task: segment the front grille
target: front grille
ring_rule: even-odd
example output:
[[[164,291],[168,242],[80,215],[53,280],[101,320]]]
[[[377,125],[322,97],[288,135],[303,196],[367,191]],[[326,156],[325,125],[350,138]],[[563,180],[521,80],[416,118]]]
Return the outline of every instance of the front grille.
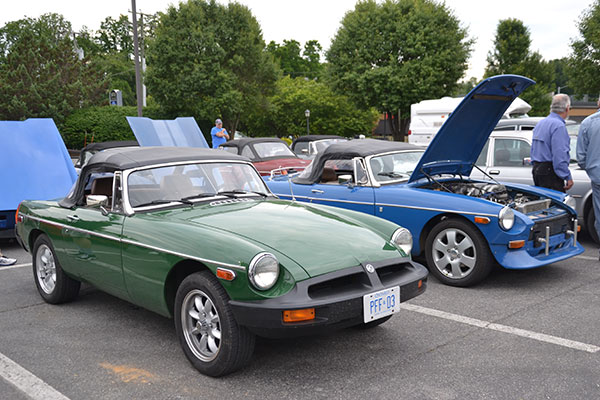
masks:
[[[383,285],[386,286],[398,280],[398,278],[406,272],[406,264],[394,264],[386,266],[376,269],[377,273]]]
[[[561,233],[565,234],[567,230],[573,230],[573,222],[569,214],[562,215],[538,221],[533,226],[529,236],[529,240],[533,240],[535,247],[542,244],[537,242],[537,238],[545,237],[546,233],[546,226],[550,226],[550,236],[556,235]]]
[[[346,294],[363,291],[365,288],[370,286],[370,282],[365,272],[361,272],[339,277],[312,285],[308,289],[308,295],[314,299],[320,299],[328,297],[335,294],[337,295]]]

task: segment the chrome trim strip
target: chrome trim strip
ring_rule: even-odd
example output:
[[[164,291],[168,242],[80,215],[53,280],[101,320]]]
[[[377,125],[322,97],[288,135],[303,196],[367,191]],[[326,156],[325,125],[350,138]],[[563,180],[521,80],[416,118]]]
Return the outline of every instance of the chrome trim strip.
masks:
[[[401,208],[419,209],[420,210],[435,211],[453,213],[465,214],[470,215],[484,216],[497,218],[498,214],[492,214],[476,212],[471,212],[459,210],[452,210],[442,209],[423,207],[412,206],[402,205],[398,205],[382,203],[375,203],[375,206],[383,206]]]
[[[246,271],[246,267],[217,261],[193,256],[183,253],[177,252],[154,246],[126,239],[119,238],[86,230],[73,227],[69,225],[62,224],[25,214],[22,214],[27,216],[27,218],[51,225],[70,229],[74,231],[80,232],[110,240],[137,246],[142,247],[160,252],[178,256],[183,258],[192,259],[198,261],[236,269],[242,271]]]
[[[169,254],[202,262],[207,263],[214,264],[218,266],[223,266],[235,269],[242,271],[246,271],[246,267],[240,265],[236,265],[217,261],[199,257],[192,256],[187,254],[169,250],[162,248],[134,241],[127,239],[121,239],[122,243],[133,245]]]
[[[311,197],[294,195],[295,197],[296,198],[309,200],[311,203],[316,200],[323,201],[335,202],[346,203],[364,205],[373,205],[373,203],[371,202],[360,202],[347,200],[331,199],[327,198]],[[280,194],[279,197],[285,197],[290,199],[293,197],[290,195],[284,194]]]

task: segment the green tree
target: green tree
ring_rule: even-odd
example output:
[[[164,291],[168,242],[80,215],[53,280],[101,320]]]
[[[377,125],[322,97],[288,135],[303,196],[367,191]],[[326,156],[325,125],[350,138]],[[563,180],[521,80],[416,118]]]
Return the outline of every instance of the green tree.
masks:
[[[267,52],[273,55],[284,75],[288,75],[293,78],[298,77],[307,77],[311,79],[317,78],[321,75],[323,67],[320,61],[320,55],[322,48],[318,41],[314,40],[306,41],[302,55],[301,50],[300,43],[295,40],[284,40],[282,46],[273,41],[268,44],[266,48]]]
[[[258,22],[247,7],[236,3],[229,3],[226,7],[213,1],[190,0],[171,7],[161,17],[148,51],[147,87],[156,101],[170,116],[191,115],[202,121],[213,120],[217,117],[222,118],[227,129],[232,133],[236,130],[242,116],[258,108],[264,101],[264,97],[273,90],[277,75],[272,59],[264,50],[265,45]]]
[[[485,71],[485,76],[487,77],[506,73],[519,64],[528,57],[531,42],[529,29],[525,26],[521,20],[509,18],[499,22],[494,42],[494,49],[488,53],[487,60],[488,64]]]
[[[70,23],[59,14],[45,14],[36,19],[28,18],[10,22],[0,29],[0,119],[17,120],[33,117],[44,117],[53,118],[58,125],[75,109],[105,102],[106,83],[101,73],[85,59],[81,60],[77,53]]]
[[[265,113],[255,114],[247,120],[245,128],[251,136],[297,136],[306,134],[307,128],[305,114],[306,109],[310,109],[310,134],[332,134],[350,137],[361,134],[370,135],[375,126],[379,113],[373,107],[366,110],[358,109],[346,96],[334,93],[326,84],[316,81],[303,78],[292,78],[287,76],[277,81],[277,92],[269,98],[269,106]]]
[[[480,81],[476,77],[472,77],[467,80],[460,81],[457,86],[453,94],[454,97],[463,97],[469,93],[479,82]]]
[[[549,63],[553,68],[555,77],[554,82],[554,88],[557,92],[566,93],[570,95],[574,95],[574,91],[569,82],[569,77],[571,72],[569,68],[569,59],[567,58],[558,59],[550,60]]]
[[[595,0],[592,4],[582,15],[578,23],[578,27],[581,37],[573,41],[571,45],[573,54],[569,61],[570,68],[569,79],[569,85],[574,89],[576,93],[585,94],[596,94],[600,92],[600,0]]]
[[[445,5],[429,0],[386,0],[379,4],[372,0],[358,2],[354,10],[346,14],[327,54],[331,82],[337,90],[351,97],[356,104],[362,107],[374,107],[380,111],[395,115],[401,111],[401,125],[393,120],[394,139],[399,141],[407,128],[410,115],[410,105],[424,99],[440,97],[451,94],[466,69],[472,43],[467,37],[466,31]]]
[[[544,60],[539,52],[530,52],[531,43],[529,30],[519,19],[506,19],[499,22],[494,42],[494,49],[488,55],[488,64],[485,71],[484,77],[502,74],[516,74],[526,76],[536,81],[536,85],[529,87],[519,96],[533,107],[529,115],[544,115],[548,114],[551,101],[551,94],[554,90],[555,72],[555,66]]]

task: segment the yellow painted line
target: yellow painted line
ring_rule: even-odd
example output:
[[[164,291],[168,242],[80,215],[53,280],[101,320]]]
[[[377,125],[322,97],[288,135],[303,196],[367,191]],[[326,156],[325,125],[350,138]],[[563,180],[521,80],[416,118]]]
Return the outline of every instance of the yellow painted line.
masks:
[[[157,380],[157,376],[148,371],[141,369],[125,365],[115,365],[105,362],[98,364],[102,367],[108,370],[119,377],[120,380],[125,383],[149,383]]]

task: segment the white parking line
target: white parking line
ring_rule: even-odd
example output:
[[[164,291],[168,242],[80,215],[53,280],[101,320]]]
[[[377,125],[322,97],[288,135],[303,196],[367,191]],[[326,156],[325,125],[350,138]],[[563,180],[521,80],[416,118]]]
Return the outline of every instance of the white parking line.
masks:
[[[1,353],[0,354],[0,376],[9,383],[14,386],[32,400],[69,400],[68,398],[22,367]]]
[[[493,330],[536,340],[590,353],[595,353],[600,351],[600,347],[554,336],[544,334],[490,322],[450,313],[434,309],[404,303],[400,307],[403,309],[453,321],[481,328]]]
[[[4,267],[0,267],[0,271],[14,269],[33,266],[32,265],[32,263],[25,263],[21,264],[18,264],[10,266]]]
[[[599,261],[598,260],[600,259],[597,257],[584,256],[578,255],[580,256],[574,256],[574,258],[582,259],[587,260]]]

